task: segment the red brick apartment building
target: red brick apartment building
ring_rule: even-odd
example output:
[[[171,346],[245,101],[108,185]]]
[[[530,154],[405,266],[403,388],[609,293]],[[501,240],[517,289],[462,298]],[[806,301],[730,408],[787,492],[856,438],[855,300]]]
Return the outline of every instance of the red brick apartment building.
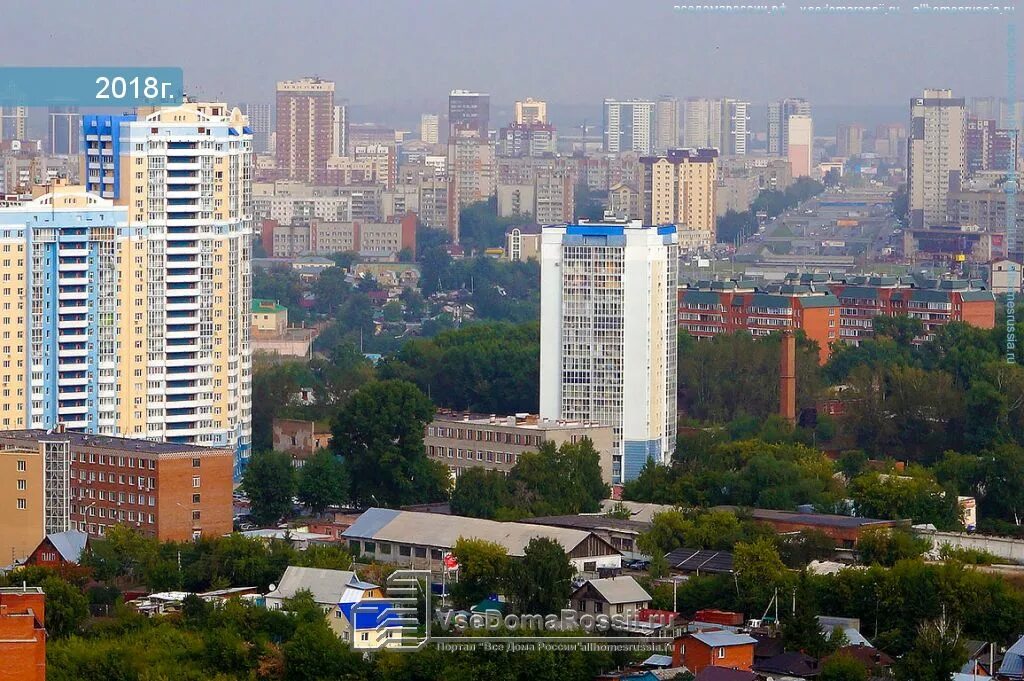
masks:
[[[762,288],[744,281],[717,281],[713,282],[700,282],[695,286],[681,288],[679,294],[679,328],[698,338],[709,338],[718,334],[746,330],[757,337],[788,329],[802,329],[809,339],[817,341],[820,349],[820,360],[823,364],[829,357],[831,344],[839,338],[839,300],[828,292],[804,285],[769,285]]]
[[[980,328],[991,329],[995,324],[995,296],[978,282],[971,280],[928,280],[912,281],[895,277],[867,276],[836,276],[823,273],[790,275],[783,284],[756,285],[752,282],[736,281],[699,282],[695,285],[681,288],[679,295],[679,328],[698,338],[709,338],[717,334],[746,330],[757,336],[785,329],[803,330],[808,338],[819,342],[821,363],[826,362],[831,352],[830,345],[838,341],[854,344],[873,335],[873,317],[905,315],[922,320],[925,328],[925,340],[932,337],[941,326],[952,321],[961,321]]]
[[[188,540],[200,536],[218,536],[232,531],[232,492],[233,450],[94,435],[77,432],[48,432],[37,430],[0,431],[0,448],[25,448],[38,450],[49,461],[68,466],[70,475],[65,487],[67,498],[56,492],[47,497],[47,504],[67,504],[71,528],[102,537],[107,527],[116,524],[129,525],[161,540]],[[49,509],[49,515],[60,515],[60,510]]]
[[[46,681],[46,671],[45,595],[39,587],[18,588],[0,588],[0,681]]]

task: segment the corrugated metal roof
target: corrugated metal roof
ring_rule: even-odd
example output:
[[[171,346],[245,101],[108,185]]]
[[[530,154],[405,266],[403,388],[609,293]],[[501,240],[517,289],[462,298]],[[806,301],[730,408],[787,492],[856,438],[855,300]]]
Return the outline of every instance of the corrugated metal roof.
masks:
[[[831,294],[814,296],[801,296],[796,298],[800,307],[805,308],[838,307],[840,303],[838,298]]]
[[[609,604],[616,604],[646,602],[651,600],[650,594],[631,576],[621,576],[617,577],[589,580],[588,584],[594,588]]]
[[[721,298],[719,294],[710,291],[690,290],[683,289],[681,296],[683,303],[696,304],[717,305],[721,304]]]
[[[995,296],[991,291],[983,290],[978,290],[976,291],[962,291],[960,294],[963,301],[968,302],[995,301]]]
[[[312,593],[314,601],[319,604],[330,604],[337,605],[340,601],[351,580],[355,577],[355,572],[335,570],[288,566],[276,590],[266,595],[270,598],[293,598],[299,591],[308,590]]]
[[[733,571],[733,556],[730,552],[679,548],[666,555],[666,561],[672,569],[688,572],[730,573]]]
[[[71,530],[63,532],[48,535],[47,538],[64,560],[75,564],[79,563],[82,553],[86,547],[88,540],[88,534],[77,530]]]
[[[1004,676],[1012,678],[1020,678],[1024,677],[1024,637],[1020,637],[1005,653],[999,669],[999,676]]]
[[[692,637],[710,647],[724,647],[742,645],[748,644],[752,645],[757,643],[756,639],[746,634],[741,634],[725,631],[711,631],[707,632],[700,632],[691,634]]]
[[[848,286],[839,294],[842,298],[865,299],[876,300],[878,296],[877,289],[871,287],[861,286]]]
[[[388,542],[451,549],[459,538],[483,539],[503,546],[510,556],[522,556],[527,545],[533,538],[542,537],[551,539],[560,543],[565,551],[569,552],[593,534],[587,531],[514,522],[502,522],[457,516],[443,516],[436,514],[373,508],[363,513],[358,520],[343,533],[344,538]]]

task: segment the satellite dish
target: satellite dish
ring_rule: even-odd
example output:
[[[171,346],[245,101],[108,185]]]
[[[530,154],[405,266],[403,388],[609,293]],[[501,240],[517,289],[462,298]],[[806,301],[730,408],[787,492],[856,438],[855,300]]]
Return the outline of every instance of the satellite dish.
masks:
[[[270,585],[269,583],[269,591],[272,592],[276,591],[277,588],[275,584],[271,583]]]

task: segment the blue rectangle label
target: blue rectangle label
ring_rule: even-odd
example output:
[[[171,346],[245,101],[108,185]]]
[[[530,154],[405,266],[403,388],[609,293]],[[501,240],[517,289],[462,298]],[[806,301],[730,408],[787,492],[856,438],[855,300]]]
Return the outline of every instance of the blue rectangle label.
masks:
[[[183,69],[178,67],[0,67],[0,106],[21,106],[40,107],[63,106],[86,107],[112,107],[117,108],[152,105],[157,106],[180,104],[184,99]]]

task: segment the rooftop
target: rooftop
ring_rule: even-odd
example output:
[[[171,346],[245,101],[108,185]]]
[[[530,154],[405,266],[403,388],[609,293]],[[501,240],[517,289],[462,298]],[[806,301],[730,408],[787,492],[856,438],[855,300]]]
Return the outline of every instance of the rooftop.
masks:
[[[565,515],[561,516],[549,516],[524,519],[524,522],[535,524],[591,530],[608,530],[620,532],[639,534],[649,529],[649,524],[641,521],[610,517],[602,515]]]
[[[355,577],[355,573],[350,571],[334,570],[288,566],[285,571],[276,589],[266,595],[272,598],[293,598],[299,591],[308,590],[312,593],[314,601],[320,604],[337,605],[348,587]]]
[[[158,455],[206,451],[221,451],[229,453],[227,449],[200,446],[188,443],[175,443],[90,434],[77,431],[50,431],[42,429],[25,429],[21,430],[8,430],[0,431],[0,441],[9,442],[13,440],[39,442],[68,441],[74,447],[87,447],[129,452],[138,452]]]
[[[751,644],[752,645],[757,644],[757,640],[747,634],[742,634],[722,630],[724,631],[711,631],[699,632],[690,634],[691,637],[710,647],[725,647]]]
[[[631,576],[620,576],[609,578],[589,580],[584,586],[580,587],[577,592],[590,586],[608,603],[614,605],[619,604],[643,602],[649,602],[651,598],[650,594]]]
[[[565,421],[561,420],[541,419],[537,414],[519,413],[513,415],[501,416],[494,414],[480,414],[468,412],[457,412],[446,410],[440,410],[435,413],[434,420],[455,423],[463,423],[481,426],[487,425],[542,430],[576,429],[581,428],[610,428],[610,426],[591,421]]]
[[[483,539],[503,546],[510,556],[521,557],[527,545],[533,538],[542,537],[558,541],[568,553],[594,535],[586,531],[516,522],[501,522],[474,518],[378,508],[371,508],[363,513],[342,535],[345,539],[362,539],[450,549],[459,538]]]
[[[853,529],[875,525],[887,527],[899,524],[904,521],[887,520],[839,515],[828,514],[792,512],[769,509],[743,509],[754,520],[773,522],[784,522],[804,525]],[[736,512],[739,508],[732,506],[718,506],[713,510],[726,510]]]

